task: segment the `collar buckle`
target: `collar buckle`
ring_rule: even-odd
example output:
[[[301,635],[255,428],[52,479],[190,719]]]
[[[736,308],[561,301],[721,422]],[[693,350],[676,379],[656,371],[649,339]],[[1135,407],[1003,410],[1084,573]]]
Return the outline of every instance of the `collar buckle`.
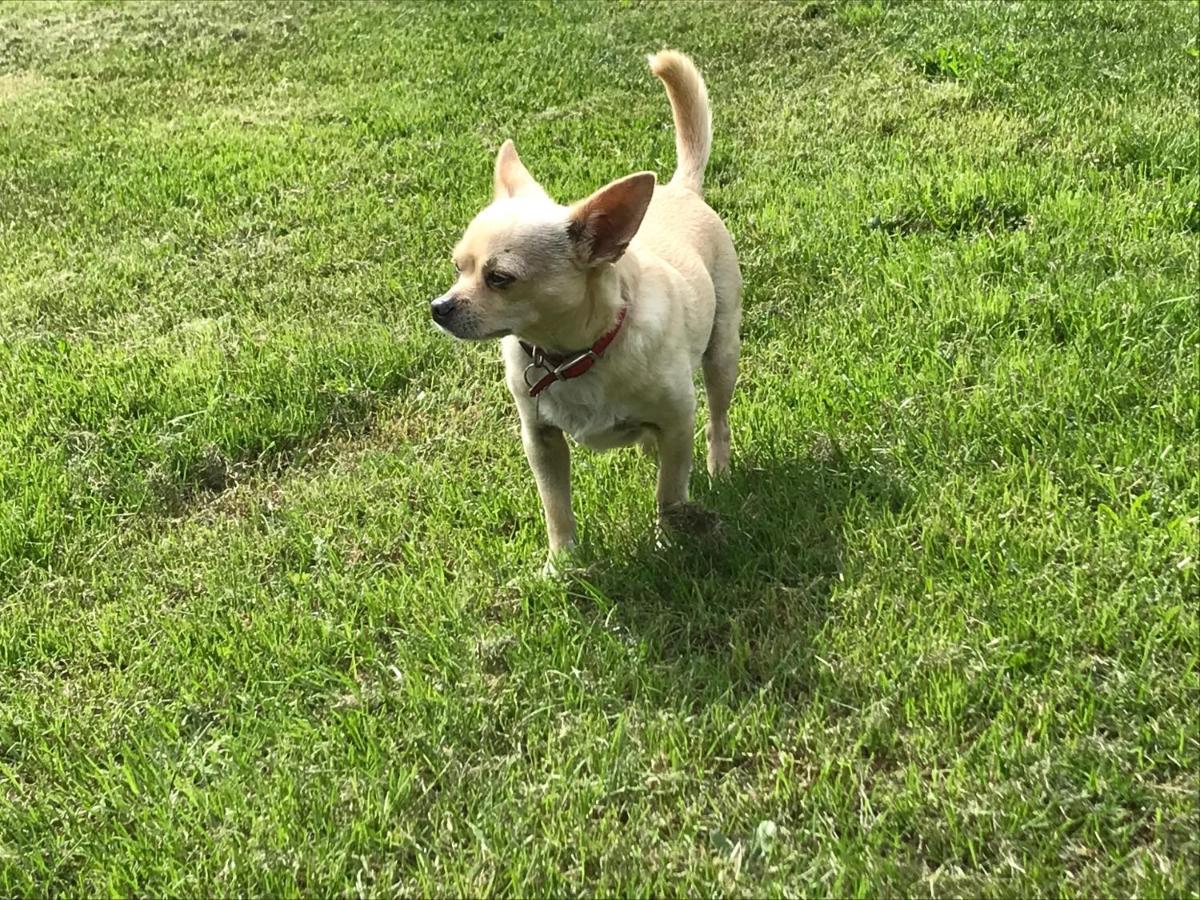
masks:
[[[566,380],[571,376],[563,374],[586,360],[589,368],[598,361],[599,356],[594,350],[589,348],[576,356],[572,359],[565,361],[551,371],[557,376],[556,380]]]
[[[532,360],[523,370],[523,379],[529,390],[530,396],[536,396],[553,383],[578,377],[592,368],[615,337],[623,324],[627,311],[627,307],[622,307],[615,325],[591,347],[567,358],[557,357],[562,361],[555,365],[550,364],[545,350],[541,347],[520,340],[521,347]],[[535,369],[540,369],[548,374],[536,381],[532,380],[531,371]]]

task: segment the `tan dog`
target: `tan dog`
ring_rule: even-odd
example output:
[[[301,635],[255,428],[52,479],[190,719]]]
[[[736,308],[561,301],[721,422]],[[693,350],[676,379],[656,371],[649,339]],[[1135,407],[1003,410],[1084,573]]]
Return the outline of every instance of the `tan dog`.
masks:
[[[665,83],[676,127],[677,169],[669,185],[656,185],[653,173],[643,172],[619,179],[567,208],[552,201],[523,166],[511,140],[502,145],[495,163],[494,202],[476,216],[453,252],[458,278],[451,290],[431,303],[435,324],[455,337],[472,340],[501,337],[508,384],[521,416],[523,444],[543,502],[551,555],[572,546],[576,528],[571,506],[570,456],[563,432],[599,451],[636,442],[659,453],[657,500],[660,517],[688,499],[696,401],[692,372],[702,366],[709,407],[708,470],[713,477],[728,470],[730,450],[728,411],[738,369],[741,277],[732,241],[722,222],[702,198],[702,180],[711,147],[711,119],[704,82],[690,59],[666,50],[649,59],[652,72]]]

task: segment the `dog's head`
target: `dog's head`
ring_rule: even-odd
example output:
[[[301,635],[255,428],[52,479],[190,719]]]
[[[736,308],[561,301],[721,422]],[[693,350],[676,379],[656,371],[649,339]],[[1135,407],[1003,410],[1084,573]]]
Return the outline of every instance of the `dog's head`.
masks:
[[[656,176],[645,171],[613,182],[585,199],[566,208],[554,202],[524,167],[511,140],[504,143],[495,162],[494,201],[474,218],[452,253],[458,277],[452,288],[431,303],[433,321],[451,336],[472,341],[514,334],[539,339],[562,332],[562,328],[581,312],[592,273],[619,260],[639,227],[653,193]]]

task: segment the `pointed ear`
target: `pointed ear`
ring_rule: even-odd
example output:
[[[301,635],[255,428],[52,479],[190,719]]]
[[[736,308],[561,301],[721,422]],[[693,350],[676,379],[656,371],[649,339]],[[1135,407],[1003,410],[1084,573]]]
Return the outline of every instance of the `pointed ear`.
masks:
[[[652,197],[656,179],[654,173],[642,172],[614,181],[575,205],[571,211],[569,233],[582,260],[589,265],[605,262],[614,262],[622,256],[639,227]]]
[[[494,172],[494,199],[502,199],[516,196],[533,194],[545,197],[545,192],[532,177],[519,158],[513,141],[509,139],[504,142],[496,158]]]

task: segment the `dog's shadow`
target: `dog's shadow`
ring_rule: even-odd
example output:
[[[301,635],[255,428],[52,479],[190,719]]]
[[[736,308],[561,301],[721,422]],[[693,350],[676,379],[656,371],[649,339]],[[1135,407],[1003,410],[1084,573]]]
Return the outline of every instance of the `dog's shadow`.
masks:
[[[846,562],[846,516],[858,523],[886,510],[898,510],[907,502],[902,488],[873,465],[851,460],[835,448],[794,458],[761,457],[743,460],[726,479],[696,493],[697,510],[685,517],[666,545],[652,534],[637,542],[633,552],[597,547],[598,557],[576,581],[580,612],[608,629],[623,630],[637,645],[642,667],[648,667],[656,689],[684,693],[695,703],[735,694],[745,697],[771,683],[774,689],[803,694],[812,680],[812,641],[829,614],[830,601]]]

